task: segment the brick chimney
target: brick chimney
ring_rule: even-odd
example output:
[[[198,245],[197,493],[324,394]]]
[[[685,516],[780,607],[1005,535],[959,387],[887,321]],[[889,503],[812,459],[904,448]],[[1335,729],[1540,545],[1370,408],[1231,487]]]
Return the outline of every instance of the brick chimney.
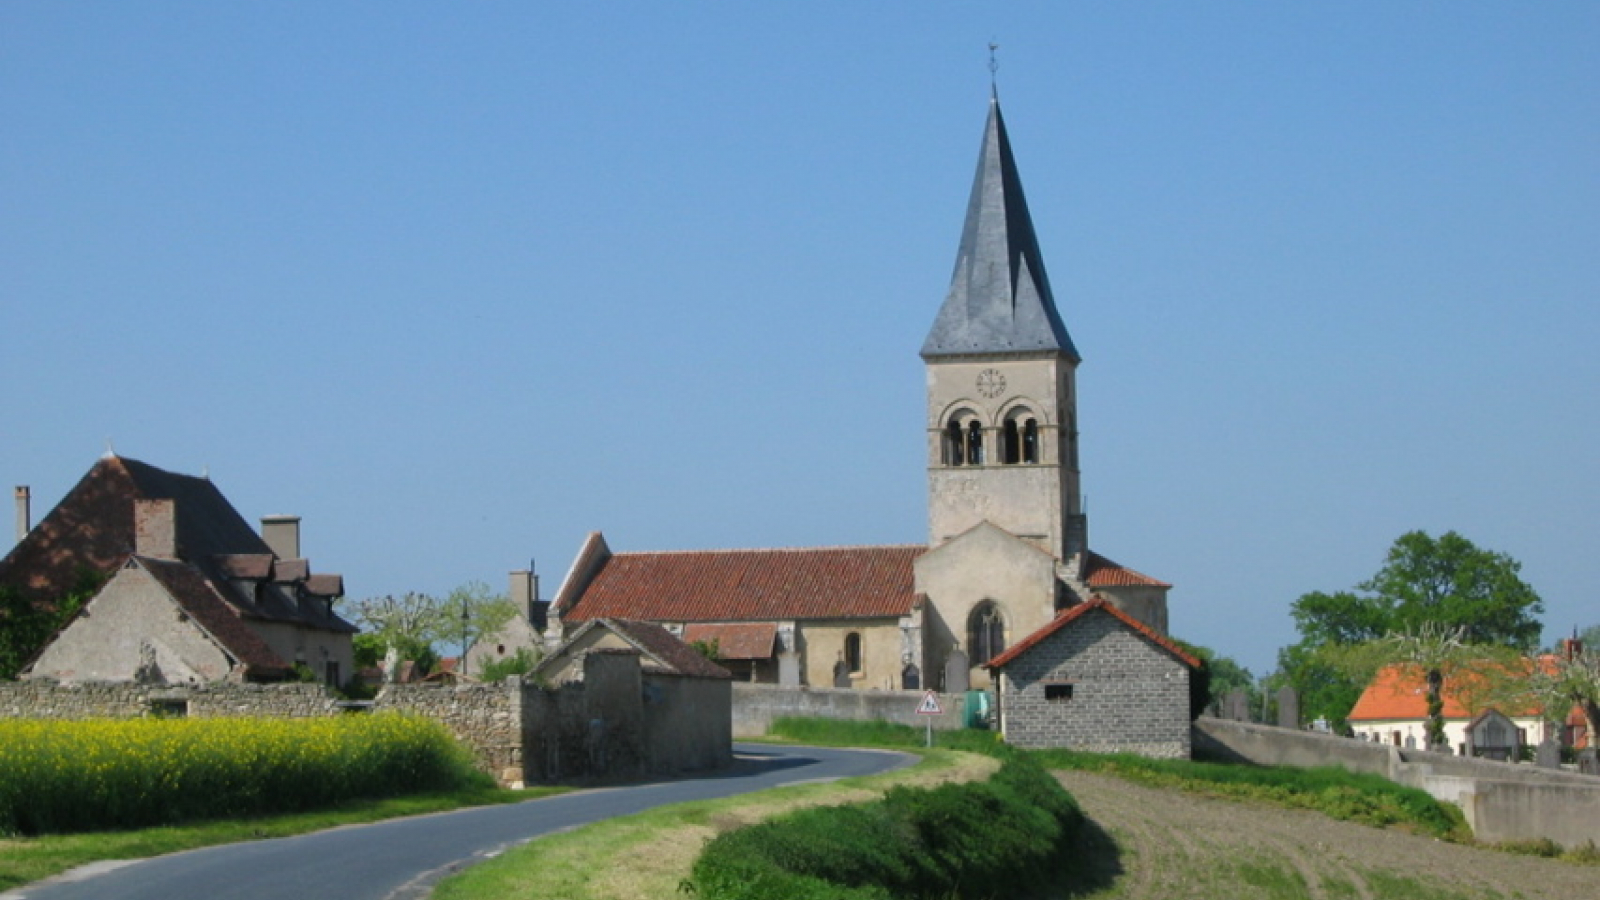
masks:
[[[29,486],[24,485],[15,487],[16,517],[16,539],[18,543],[24,540],[31,529],[31,494]]]
[[[169,498],[135,499],[135,552],[142,556],[166,559],[177,559],[176,510],[175,500]]]
[[[263,540],[279,559],[288,560],[301,559],[300,548],[300,517],[291,515],[264,516],[261,520]]]
[[[539,598],[537,574],[531,568],[528,570],[518,570],[510,572],[509,599],[529,622],[534,622],[535,618],[533,605]]]

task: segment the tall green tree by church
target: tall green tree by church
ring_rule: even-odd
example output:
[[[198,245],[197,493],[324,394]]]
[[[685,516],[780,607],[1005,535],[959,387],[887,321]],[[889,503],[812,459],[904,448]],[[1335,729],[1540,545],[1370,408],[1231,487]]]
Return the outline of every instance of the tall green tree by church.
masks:
[[[1342,663],[1340,649],[1380,641],[1393,635],[1417,634],[1429,629],[1450,631],[1464,644],[1507,647],[1526,652],[1535,650],[1541,630],[1542,599],[1520,576],[1521,564],[1507,554],[1483,549],[1452,530],[1436,538],[1419,529],[1400,536],[1390,548],[1383,565],[1374,576],[1349,591],[1304,593],[1290,608],[1301,640],[1279,651],[1279,670],[1301,696],[1301,708],[1306,719],[1325,718],[1341,727],[1364,687],[1365,677]]]

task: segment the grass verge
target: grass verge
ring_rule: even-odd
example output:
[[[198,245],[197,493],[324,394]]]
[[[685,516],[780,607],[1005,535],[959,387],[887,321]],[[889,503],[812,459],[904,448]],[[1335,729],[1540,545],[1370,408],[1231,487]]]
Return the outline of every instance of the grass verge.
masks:
[[[987,779],[999,768],[998,760],[982,755],[933,750],[913,767],[884,774],[823,784],[794,785],[750,795],[664,807],[542,838],[463,871],[437,885],[433,900],[487,900],[505,897],[558,897],[567,900],[639,900],[680,895],[705,844],[715,836],[801,808],[871,801],[893,786],[926,787]]]
[[[1471,834],[1459,809],[1416,789],[1403,787],[1378,776],[1350,772],[1337,768],[1262,767],[1184,760],[1159,760],[1128,754],[1098,754],[1059,750],[1028,751],[1046,768],[1100,772],[1156,787],[1177,789],[1215,797],[1318,811],[1333,818],[1379,827],[1395,826],[1447,840],[1471,842]],[[883,721],[869,722],[791,718],[775,720],[771,730],[781,738],[809,743],[897,748],[920,746],[926,741],[923,731]],[[934,733],[936,745],[988,753],[999,744],[994,732],[965,730]]]
[[[108,860],[131,860],[232,842],[293,836],[334,827],[479,806],[522,801],[564,792],[565,788],[538,788],[521,791],[476,787],[457,791],[429,793],[389,799],[352,802],[326,810],[277,816],[105,832],[93,832],[25,838],[0,839],[0,892],[46,878],[89,863]]]

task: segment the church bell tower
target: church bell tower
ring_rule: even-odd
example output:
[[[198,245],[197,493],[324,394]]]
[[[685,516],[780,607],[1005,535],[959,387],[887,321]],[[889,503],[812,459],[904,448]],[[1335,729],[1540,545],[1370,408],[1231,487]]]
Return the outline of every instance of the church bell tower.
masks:
[[[992,98],[950,288],[921,352],[926,367],[930,547],[936,547],[986,521],[1068,563],[1082,562],[1088,536],[1080,499],[1075,371],[1081,359],[1057,311],[996,96]]]

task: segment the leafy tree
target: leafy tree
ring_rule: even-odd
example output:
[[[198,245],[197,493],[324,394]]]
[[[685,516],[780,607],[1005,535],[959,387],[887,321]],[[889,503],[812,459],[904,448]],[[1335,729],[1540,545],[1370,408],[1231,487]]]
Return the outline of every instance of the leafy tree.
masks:
[[[1223,699],[1235,690],[1246,692],[1248,708],[1253,710],[1258,708],[1260,694],[1252,674],[1230,657],[1217,655],[1212,649],[1180,640],[1173,639],[1180,647],[1203,662],[1202,671],[1191,674],[1191,713],[1208,709],[1220,712]]]
[[[530,673],[541,657],[528,647],[521,647],[513,655],[484,663],[479,676],[483,682],[499,682],[511,676],[525,676]]]
[[[81,608],[97,593],[106,579],[104,575],[85,569],[78,573],[74,589],[67,595],[52,602],[36,602],[11,585],[0,585],[0,680],[14,680],[22,668],[55,634],[58,630],[73,619]]]
[[[1355,654],[1365,664],[1353,664],[1347,648],[1366,644],[1381,651],[1385,638],[1395,662],[1419,646],[1406,643],[1405,635],[1416,641],[1431,630],[1435,637],[1447,631],[1459,645],[1531,649],[1542,630],[1537,615],[1543,612],[1542,600],[1519,576],[1520,564],[1508,555],[1481,549],[1454,531],[1436,538],[1415,530],[1394,541],[1379,572],[1352,591],[1307,593],[1290,608],[1302,640],[1279,651],[1279,669],[1300,695],[1303,714],[1336,722],[1341,729],[1380,653]]]
[[[461,649],[461,673],[465,676],[467,652],[480,638],[500,632],[518,613],[516,604],[503,595],[493,593],[486,584],[480,581],[470,581],[452,590],[440,606],[442,629],[436,637],[441,644],[457,643]]]
[[[517,613],[515,604],[503,596],[493,594],[483,582],[471,581],[454,589],[442,600],[426,594],[409,592],[399,597],[391,595],[341,603],[341,610],[381,640],[383,665],[392,679],[400,660],[411,659],[430,668],[437,662],[434,645],[462,645],[463,654],[478,637],[500,631]],[[369,649],[373,646],[371,641],[363,641]]]

